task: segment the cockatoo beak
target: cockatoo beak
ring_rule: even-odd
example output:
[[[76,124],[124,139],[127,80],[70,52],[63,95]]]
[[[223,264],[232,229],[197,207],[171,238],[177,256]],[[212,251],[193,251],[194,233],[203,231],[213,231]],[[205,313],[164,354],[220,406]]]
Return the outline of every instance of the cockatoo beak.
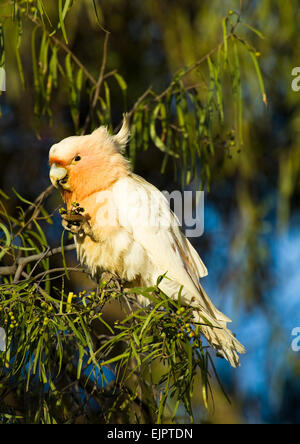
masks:
[[[70,191],[70,187],[68,183],[68,174],[67,169],[61,166],[59,166],[54,163],[51,165],[50,172],[50,179],[52,183],[56,188],[61,187],[66,190]]]

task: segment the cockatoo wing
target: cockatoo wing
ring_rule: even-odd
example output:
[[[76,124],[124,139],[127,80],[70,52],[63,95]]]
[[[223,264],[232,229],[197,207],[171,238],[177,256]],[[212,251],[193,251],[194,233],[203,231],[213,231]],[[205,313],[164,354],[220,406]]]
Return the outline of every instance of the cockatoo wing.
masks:
[[[184,237],[179,227],[179,221],[170,209],[168,202],[164,195],[155,187],[137,175],[132,174],[128,177],[119,181],[118,187],[116,191],[117,199],[116,203],[120,225],[132,234],[134,240],[143,246],[156,268],[160,270],[161,274],[167,272],[167,276],[171,279],[175,281],[180,285],[184,285],[191,293],[197,295],[199,291],[199,278],[207,275],[207,270],[199,256],[188,240]]]
[[[176,293],[170,296],[177,297],[179,289],[183,284],[186,294],[185,298],[191,297],[185,303],[192,304],[192,297],[196,298],[197,302],[206,305],[207,301],[202,300],[201,287],[198,279],[207,276],[207,269],[196,251],[180,229],[178,219],[170,209],[168,201],[158,189],[139,176],[133,174],[120,181],[116,190],[119,219],[121,226],[131,233],[135,241],[142,245],[160,275],[166,273],[169,279],[164,281],[164,285],[171,284]],[[212,304],[207,296],[203,296],[209,300],[208,305]],[[223,315],[226,322],[231,321]]]
[[[177,299],[179,290],[183,286],[181,298],[185,305],[195,307],[195,321],[201,324],[201,330],[211,344],[235,367],[239,364],[238,353],[244,353],[244,348],[226,327],[227,322],[231,322],[229,318],[219,311],[209,298],[200,284],[199,279],[207,275],[207,269],[194,248],[182,233],[179,227],[179,222],[174,214],[170,209],[168,201],[159,190],[139,176],[132,174],[118,182],[114,190],[119,223],[146,252],[150,262],[143,265],[143,280],[150,285],[155,284],[158,277],[166,273],[167,279],[163,279],[159,286],[169,297]]]
[[[182,233],[179,227],[179,222],[169,207],[168,201],[158,189],[137,175],[132,174],[118,182],[115,188],[115,194],[116,204],[120,225],[131,234],[135,242],[139,243],[145,250],[150,260],[150,265],[144,266],[143,273],[144,281],[150,285],[155,284],[157,278],[165,273],[168,279],[163,279],[159,286],[169,297],[176,299],[180,289],[183,285],[181,297],[185,305],[195,307],[195,321],[204,324],[201,328],[203,333],[212,345],[235,367],[239,364],[237,352],[244,353],[244,348],[225,326],[231,320],[217,309],[207,295],[199,282],[199,278],[206,276],[207,272],[206,268],[196,251]]]

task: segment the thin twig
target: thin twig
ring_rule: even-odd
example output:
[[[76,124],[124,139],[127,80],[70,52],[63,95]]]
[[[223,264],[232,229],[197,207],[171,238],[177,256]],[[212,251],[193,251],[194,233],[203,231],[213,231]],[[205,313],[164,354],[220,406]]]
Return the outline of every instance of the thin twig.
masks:
[[[31,206],[29,206],[25,212],[25,217],[29,214],[32,209],[34,209],[32,215],[27,222],[23,225],[22,226],[15,235],[14,238],[17,238],[22,232],[25,228],[29,226],[34,219],[36,219],[40,211],[40,208],[44,200],[51,194],[54,189],[53,185],[50,185],[39,195]]]
[[[54,273],[62,272],[66,270],[66,269],[61,267],[59,268],[55,268],[47,270],[38,274],[39,275],[34,276],[34,279],[38,280],[38,279],[42,278],[40,282],[42,282],[45,276],[49,274]],[[67,267],[67,271],[74,272],[78,272],[82,273],[89,274],[87,270],[83,268],[75,267]],[[56,279],[65,275],[65,273],[64,272],[61,276],[57,276],[54,278],[52,279]]]
[[[44,259],[50,250],[50,247],[48,247],[45,251],[43,255],[42,255],[40,259],[37,260],[31,271],[29,275],[31,277],[33,274],[35,270],[38,266],[40,262]]]
[[[10,275],[16,272],[17,270],[17,266],[22,265],[23,267],[32,262],[52,256],[58,254],[62,252],[62,248],[60,247],[56,247],[58,248],[50,249],[45,255],[45,252],[44,252],[26,257],[21,257],[16,259],[15,264],[11,266],[0,267],[0,275]],[[64,246],[64,251],[71,251],[75,249],[76,248],[74,244],[70,245]]]
[[[49,298],[50,297],[47,292],[40,287],[37,283],[33,283],[34,287],[39,291],[41,295],[47,298]],[[29,275],[23,271],[22,274],[26,279],[27,280],[29,279]],[[57,303],[56,305],[58,306],[59,304]],[[51,299],[53,299],[52,297]]]
[[[15,273],[17,269],[16,265],[14,264],[15,265],[7,266],[0,267],[0,276],[9,275],[11,275]]]
[[[97,103],[98,97],[99,97],[102,84],[104,75],[104,73],[107,61],[107,54],[109,35],[111,35],[107,32],[105,36],[104,44],[103,49],[103,55],[101,67],[98,80],[97,83],[95,92],[92,104],[92,110],[94,109]]]
[[[103,53],[101,65],[99,74],[93,99],[90,109],[81,132],[82,135],[86,133],[89,123],[90,123],[92,114],[97,104],[98,99],[100,94],[101,88],[104,78],[104,73],[107,61],[107,56],[108,42],[110,33],[107,31],[105,35],[104,43],[103,48]]]
[[[44,252],[38,254],[26,257],[20,258],[18,261],[19,264],[23,264],[27,265],[29,263],[40,259],[44,254]],[[45,257],[45,258],[53,255],[58,254],[62,252],[62,247],[56,247],[58,248],[51,249],[47,254]],[[75,249],[75,245],[73,243],[72,245],[68,245],[63,247],[64,251],[71,251]]]
[[[147,89],[138,99],[135,103],[133,107],[129,113],[128,111],[128,118],[132,118],[131,117],[135,112],[139,106],[147,96],[151,93],[153,94],[152,87],[152,86],[151,84]],[[120,123],[118,127],[117,126],[116,131],[121,127],[122,123]]]
[[[24,265],[23,264],[19,264],[16,271],[13,281],[13,283],[17,283],[19,280],[24,268]]]

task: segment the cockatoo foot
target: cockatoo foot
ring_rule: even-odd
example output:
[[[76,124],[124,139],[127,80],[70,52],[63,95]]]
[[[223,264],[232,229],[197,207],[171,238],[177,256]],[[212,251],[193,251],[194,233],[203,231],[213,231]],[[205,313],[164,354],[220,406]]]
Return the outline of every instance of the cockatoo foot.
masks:
[[[88,221],[87,222],[86,217],[80,214],[73,214],[65,213],[67,214],[62,214],[62,225],[66,230],[71,232],[73,234],[77,234],[89,232],[90,228]]]

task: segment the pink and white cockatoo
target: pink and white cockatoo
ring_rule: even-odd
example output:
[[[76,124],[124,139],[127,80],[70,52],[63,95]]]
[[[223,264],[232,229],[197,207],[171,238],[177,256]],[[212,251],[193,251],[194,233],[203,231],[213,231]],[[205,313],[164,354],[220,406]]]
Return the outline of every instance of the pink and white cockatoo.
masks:
[[[110,135],[106,128],[102,126],[89,135],[69,137],[52,146],[49,153],[50,169],[50,177],[52,184],[60,190],[69,211],[73,202],[78,202],[84,211],[82,221],[77,227],[75,222],[73,231],[79,260],[87,266],[92,275],[96,276],[103,271],[107,271],[120,277],[133,286],[143,286],[147,287],[156,285],[158,277],[166,274],[159,284],[160,289],[171,298],[177,299],[181,288],[181,300],[184,305],[194,307],[195,322],[201,323],[201,331],[211,345],[235,367],[239,365],[238,353],[244,353],[245,349],[226,326],[231,320],[217,309],[207,295],[200,283],[199,279],[207,275],[207,270],[196,251],[180,229],[178,220],[170,208],[166,197],[154,186],[132,172],[128,160],[122,155],[129,136],[129,124],[125,114],[122,127],[117,135]]]

